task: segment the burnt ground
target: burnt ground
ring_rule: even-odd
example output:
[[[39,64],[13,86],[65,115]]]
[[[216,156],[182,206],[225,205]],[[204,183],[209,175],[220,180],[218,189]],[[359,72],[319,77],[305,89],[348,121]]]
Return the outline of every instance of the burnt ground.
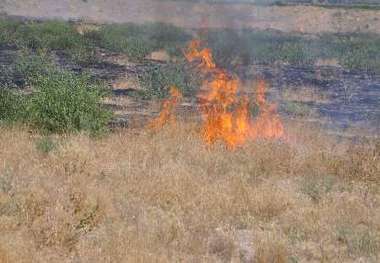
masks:
[[[380,75],[348,71],[336,66],[295,67],[290,65],[278,64],[274,65],[255,65],[239,68],[236,72],[243,81],[243,91],[254,96],[254,80],[259,76],[264,78],[269,83],[268,94],[269,100],[277,104],[280,113],[284,119],[293,119],[319,125],[326,128],[328,132],[346,137],[376,137],[380,135]],[[151,60],[137,64],[128,62],[124,64],[113,63],[112,58],[118,54],[103,53],[103,60],[108,62],[98,63],[83,67],[69,63],[58,51],[56,55],[57,63],[63,67],[78,72],[88,72],[97,79],[101,79],[109,83],[113,94],[104,103],[116,113],[110,127],[142,127],[160,111],[160,102],[156,100],[145,100],[136,95],[141,88],[137,82],[130,82],[129,79],[136,79],[139,74],[146,69],[147,64],[158,63],[165,63]],[[182,117],[194,117],[197,110],[197,105],[195,97],[185,99],[178,109],[179,113]],[[17,51],[10,47],[0,47],[0,65],[8,66],[12,61]]]

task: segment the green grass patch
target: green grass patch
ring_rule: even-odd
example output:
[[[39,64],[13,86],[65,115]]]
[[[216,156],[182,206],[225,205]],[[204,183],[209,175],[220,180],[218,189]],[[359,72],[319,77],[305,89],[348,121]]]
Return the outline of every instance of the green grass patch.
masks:
[[[301,66],[311,66],[319,59],[337,59],[340,65],[351,70],[359,70],[376,73],[380,73],[380,36],[373,34],[323,34],[312,37],[308,35],[294,34],[287,34],[275,31],[260,31],[248,29],[238,30],[225,29],[221,30],[214,30],[203,36],[205,42],[213,51],[214,57],[218,65],[227,68],[232,68],[237,65],[248,65],[256,63],[268,63],[281,62]]]
[[[24,23],[10,20],[0,20],[0,44],[7,45],[14,45],[21,49],[25,49],[55,51],[62,51],[69,58],[75,62],[81,64],[87,64],[96,62],[95,51],[94,47],[90,41],[76,31],[73,25],[69,23],[60,21],[56,21],[34,22],[32,21]]]
[[[44,136],[38,139],[37,140],[35,144],[38,151],[44,154],[48,154],[56,149],[58,146],[54,139],[49,136]]]
[[[173,64],[153,65],[146,70],[141,76],[140,74],[139,80],[144,89],[144,91],[141,95],[146,98],[162,98],[166,97],[171,86],[176,86],[185,95],[193,95],[198,89],[201,83],[198,75],[192,70],[187,67],[185,63],[176,63],[178,64]]]
[[[190,39],[190,36],[183,30],[174,26],[161,23],[150,23],[142,25],[138,25],[129,23],[127,24],[121,24],[105,25],[101,27],[99,31],[87,33],[87,37],[91,39],[101,47],[114,52],[126,53],[130,59],[134,61],[138,61],[144,59],[149,54],[154,51],[164,49],[171,55],[178,55],[182,52],[180,51]]]
[[[23,119],[26,111],[26,98],[18,92],[14,90],[3,87],[0,87],[0,124],[10,124],[18,121],[21,119]]]

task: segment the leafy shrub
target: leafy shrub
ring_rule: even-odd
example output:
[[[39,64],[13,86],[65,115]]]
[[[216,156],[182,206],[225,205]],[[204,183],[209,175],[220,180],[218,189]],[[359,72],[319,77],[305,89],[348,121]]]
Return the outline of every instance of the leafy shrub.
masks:
[[[49,69],[53,67],[53,62],[47,54],[43,52],[33,53],[26,50],[22,50],[16,55],[12,57],[13,62],[9,65],[0,65],[0,86],[11,88],[23,88],[30,85],[29,79],[33,78],[38,75],[46,74]]]
[[[200,85],[199,79],[192,70],[188,69],[185,64],[180,63],[176,64],[158,65],[153,65],[146,70],[140,77],[140,82],[146,91],[143,94],[144,97],[149,98],[155,97],[156,98],[161,98],[166,97],[171,86],[176,86],[185,95],[191,95],[197,90]]]
[[[40,51],[36,53],[33,53],[27,50],[22,50],[24,51],[20,52],[13,66],[13,71],[14,76],[22,86],[26,86],[30,85],[31,80],[35,78],[40,75],[44,75],[48,73],[55,66],[53,62],[47,53]]]
[[[76,75],[70,72],[54,70],[51,70],[49,74],[39,76],[33,80],[33,86],[35,90],[28,102],[28,122],[33,126],[44,131],[58,133],[71,132],[83,130],[93,133],[97,133],[105,131],[108,122],[111,115],[107,110],[103,109],[100,104],[102,97],[106,94],[100,85],[92,83],[89,76],[85,75]]]
[[[20,94],[13,90],[4,87],[0,87],[0,122],[5,123],[12,123],[17,121],[23,118],[25,113],[26,101],[26,99]]]

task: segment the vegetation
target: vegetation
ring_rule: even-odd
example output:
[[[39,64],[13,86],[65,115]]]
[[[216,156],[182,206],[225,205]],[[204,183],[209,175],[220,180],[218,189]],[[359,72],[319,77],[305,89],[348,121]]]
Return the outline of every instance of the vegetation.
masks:
[[[338,142],[313,128],[294,123],[288,123],[290,137],[298,140],[287,142],[252,142],[232,153],[219,144],[210,149],[203,144],[194,125],[178,123],[179,127],[167,127],[156,135],[135,129],[124,129],[96,139],[80,134],[65,135],[47,139],[43,136],[31,134],[21,128],[0,128],[0,228],[2,232],[0,239],[0,256],[11,262],[24,262],[31,258],[38,262],[45,262],[54,258],[57,263],[74,258],[82,262],[98,262],[100,257],[110,262],[162,261],[169,262],[191,259],[196,262],[239,261],[239,257],[254,258],[256,262],[353,262],[357,261],[378,262],[380,254],[379,224],[380,206],[379,202],[380,146],[376,147],[376,141],[352,145],[348,142]]]
[[[111,51],[123,53],[127,54],[130,59],[136,61],[144,59],[149,54],[153,51],[161,50],[162,49],[167,51],[172,55],[176,55],[180,54],[179,50],[191,37],[181,29],[177,27],[161,23],[154,23],[142,25],[137,25],[129,23],[130,24],[110,25],[101,26],[100,30],[87,34],[87,37],[94,40],[98,45]]]
[[[200,85],[193,69],[183,61],[182,52],[190,36],[181,29],[161,24],[133,25],[105,25],[94,31],[78,34],[71,24],[60,22],[32,22],[24,23],[0,21],[0,45],[13,46],[21,51],[12,65],[0,67],[0,123],[0,169],[0,262],[52,261],[107,262],[180,262],[188,260],[196,262],[280,262],[377,262],[380,256],[380,194],[380,142],[375,139],[356,143],[330,137],[317,129],[294,122],[285,123],[287,140],[250,142],[234,151],[227,150],[223,145],[205,146],[194,123],[177,122],[174,126],[167,126],[157,133],[148,132],[144,129],[122,129],[97,138],[90,135],[104,133],[111,115],[101,104],[106,93],[103,85],[86,74],[73,73],[54,64],[53,55],[60,52],[79,63],[92,63],[91,57],[99,47],[104,51],[125,53],[134,62],[146,62],[139,79],[144,88],[143,96],[147,98],[164,98],[170,86],[175,85],[186,95],[192,94]],[[215,59],[220,66],[232,69],[238,65],[281,62],[301,66],[313,65],[320,58],[336,58],[340,64],[350,69],[379,72],[379,37],[372,35],[320,35],[311,40],[310,36],[244,29],[239,32],[228,30],[214,30],[202,36],[213,50]],[[312,114],[307,102],[327,99],[307,88],[288,91],[281,95],[287,100],[283,108],[289,113],[300,116]],[[151,52],[162,48],[175,57],[172,63],[151,63],[144,59]],[[250,110],[254,116],[259,107],[252,103]]]
[[[181,90],[182,94],[187,95],[193,95],[200,85],[200,80],[197,76],[195,71],[187,67],[185,63],[174,63],[176,64],[160,65],[153,65],[147,69],[144,73],[140,75],[140,82],[144,88],[144,91],[141,95],[146,98],[162,98],[167,97],[170,86],[175,86]]]
[[[13,77],[4,81],[0,87],[0,121],[7,123],[25,123],[32,126],[37,129],[45,132],[54,133],[72,132],[84,130],[93,133],[98,133],[104,131],[111,116],[110,113],[103,108],[100,103],[105,94],[105,89],[99,84],[95,84],[88,75],[82,74],[77,75],[67,71],[58,69],[45,56],[31,55],[26,57],[21,57],[16,63],[11,70],[12,74],[20,77],[23,82],[23,86],[27,85],[31,87],[32,93],[28,95],[15,89],[12,82]]]
[[[380,36],[367,34],[357,34],[345,35],[325,34],[311,38],[309,36],[293,34],[287,34],[274,31],[257,31],[248,29],[244,29],[240,31],[232,30],[218,30],[210,32],[204,36],[207,43],[213,50],[216,62],[224,67],[229,67],[240,64],[247,65],[254,63],[273,63],[277,61],[288,63],[293,65],[306,66],[314,65],[318,59],[336,59],[341,66],[351,70],[359,70],[376,73],[380,72]]]
[[[232,67],[239,64],[248,65],[254,63],[273,63],[277,61],[302,66],[313,65],[319,59],[336,59],[342,67],[352,70],[361,70],[376,73],[380,72],[380,37],[372,34],[351,34],[347,35],[323,34],[315,37],[299,34],[287,34],[274,31],[259,31],[251,29],[234,30],[230,29],[222,29],[220,30],[211,30],[202,36],[208,46],[212,48],[217,63],[224,67]],[[181,57],[183,49],[191,36],[182,29],[170,25],[159,23],[150,23],[142,25],[131,24],[109,25],[104,25],[95,30],[79,34],[74,25],[64,22],[51,21],[45,22],[32,22],[24,23],[0,20],[0,44],[14,44],[22,48],[27,48],[35,50],[42,49],[49,51],[61,51],[68,57],[79,64],[88,64],[96,61],[95,50],[99,48],[114,52],[125,53],[133,61],[141,61],[153,51],[165,50],[172,56]]]
[[[72,73],[63,71],[53,71],[45,76],[39,76],[33,80],[34,93],[29,97],[27,108],[27,121],[34,127],[48,132],[59,133],[73,132],[82,130],[97,133],[104,131],[111,115],[100,104],[101,100],[105,94],[100,86],[91,82],[89,76],[85,75],[81,75],[77,76]]]
[[[1,88],[0,89],[0,123],[10,124],[20,120],[24,118],[24,115],[26,111],[25,107],[26,105],[26,98],[17,92],[9,89]]]

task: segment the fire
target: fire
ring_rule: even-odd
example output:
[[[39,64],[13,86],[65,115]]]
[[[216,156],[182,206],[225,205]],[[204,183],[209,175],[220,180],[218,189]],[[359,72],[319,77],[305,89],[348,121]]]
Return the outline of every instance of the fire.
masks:
[[[259,80],[256,90],[256,102],[260,109],[259,114],[255,119],[251,117],[249,109],[249,100],[247,96],[239,96],[239,90],[240,80],[235,76],[230,74],[226,71],[217,67],[214,61],[211,50],[207,48],[202,48],[200,40],[193,40],[189,45],[185,56],[188,62],[198,62],[198,66],[201,71],[206,77],[199,95],[200,107],[203,119],[202,132],[202,137],[207,144],[211,145],[218,141],[224,142],[229,149],[233,149],[244,144],[247,140],[266,139],[278,139],[284,137],[284,128],[275,105],[267,103],[265,95],[266,91],[266,84],[264,80]],[[163,102],[163,108],[159,116],[150,125],[152,129],[159,130],[166,122],[175,120],[174,108],[182,96],[176,88],[171,88],[171,98]]]
[[[259,106],[260,112],[258,116],[254,121],[251,126],[251,138],[256,139],[278,139],[284,137],[284,128],[281,119],[277,113],[277,109],[276,105],[267,103],[265,97],[266,84],[264,80],[260,79],[257,86],[256,97],[256,101]]]
[[[176,119],[175,114],[175,108],[182,98],[182,95],[180,91],[174,86],[172,86],[170,90],[170,98],[164,100],[162,105],[162,109],[158,117],[151,121],[148,126],[151,129],[155,131],[160,130],[165,124],[170,123],[174,123]]]

